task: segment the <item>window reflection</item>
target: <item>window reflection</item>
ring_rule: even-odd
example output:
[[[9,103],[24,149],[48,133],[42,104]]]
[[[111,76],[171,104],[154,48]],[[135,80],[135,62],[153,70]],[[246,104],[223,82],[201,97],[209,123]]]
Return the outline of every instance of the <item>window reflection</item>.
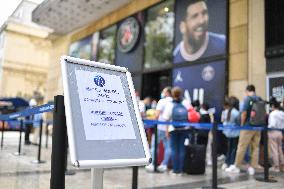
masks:
[[[69,48],[69,55],[73,57],[89,60],[91,59],[91,47],[92,35],[91,35],[79,41],[77,41],[71,44]]]
[[[147,10],[147,22],[145,26],[145,42],[144,46],[145,50],[145,59],[144,67],[145,69],[154,68],[170,65],[172,57],[173,41],[174,29],[174,4],[173,0],[169,0],[154,7]]]
[[[100,62],[111,64],[114,64],[115,52],[115,41],[116,25],[115,25],[101,31],[100,34],[99,45],[98,52],[98,56],[97,60]]]

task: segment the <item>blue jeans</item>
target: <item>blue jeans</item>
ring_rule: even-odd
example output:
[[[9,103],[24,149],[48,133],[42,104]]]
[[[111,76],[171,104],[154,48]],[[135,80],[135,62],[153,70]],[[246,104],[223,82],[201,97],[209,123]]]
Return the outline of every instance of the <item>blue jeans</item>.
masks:
[[[164,148],[164,158],[161,164],[167,166],[170,159],[171,153],[170,141],[166,136],[166,131],[158,130],[158,145],[161,140],[162,140]],[[152,136],[151,149],[151,153],[153,158],[153,162],[154,162],[154,158],[157,157],[157,153],[155,157],[154,155],[155,145],[155,139],[153,134]],[[157,152],[158,154],[158,150],[157,148]]]
[[[228,146],[226,158],[225,163],[229,166],[234,164],[236,154],[238,143],[238,137],[234,138],[227,138]]]
[[[172,153],[173,171],[175,173],[179,173],[183,172],[184,163],[185,153],[185,149],[184,142],[187,137],[188,137],[188,133],[186,131],[180,130],[182,131],[174,131],[170,133],[170,141]]]

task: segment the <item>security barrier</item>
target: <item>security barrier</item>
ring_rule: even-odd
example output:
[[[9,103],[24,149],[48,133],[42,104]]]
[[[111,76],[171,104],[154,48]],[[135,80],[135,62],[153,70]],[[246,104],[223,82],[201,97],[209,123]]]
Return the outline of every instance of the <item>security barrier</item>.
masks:
[[[63,170],[66,171],[67,143],[66,124],[65,120],[60,119],[63,117],[65,118],[64,106],[63,101],[63,96],[55,96],[55,103],[58,103],[56,108],[53,103],[46,104],[36,107],[30,108],[17,112],[5,115],[0,115],[0,121],[2,121],[1,148],[3,148],[4,138],[4,127],[5,121],[15,120],[21,118],[40,113],[49,112],[54,111],[54,135],[58,134],[58,132],[62,132],[56,137],[52,139],[55,141],[59,138],[61,138],[56,144],[62,144],[61,148],[52,144],[52,150],[57,149],[57,153],[55,153],[51,156],[58,156],[56,157],[52,157],[52,164],[57,164],[52,166],[52,171],[55,174],[51,174],[51,186],[58,186],[58,180],[60,177],[61,183],[65,180],[59,172]],[[271,182],[275,181],[269,177],[268,150],[267,151],[268,145],[267,131],[272,130],[281,130],[279,129],[271,129],[266,126],[256,126],[258,127],[246,126],[225,125],[214,123],[215,124],[207,123],[200,123],[178,122],[163,122],[155,120],[143,120],[145,128],[156,128],[156,124],[165,125],[173,125],[176,127],[186,127],[188,128],[212,130],[213,137],[212,156],[213,163],[212,170],[212,187],[208,187],[216,189],[218,188],[217,177],[217,167],[216,138],[216,134],[217,130],[233,129],[240,130],[245,130],[264,131],[264,177],[256,179],[267,182]],[[18,151],[19,156],[21,153],[21,133],[25,124],[29,123],[33,123],[33,121],[26,121],[20,120],[20,133]],[[138,171],[137,167],[133,167],[133,171],[132,188],[137,188],[138,184],[137,178],[138,176]],[[41,140],[42,126],[43,122],[41,119],[40,124],[40,139],[39,143],[38,157],[35,162],[40,163]],[[65,125],[65,131],[63,130],[58,131],[62,125]],[[61,184],[62,188],[65,188],[65,184]],[[47,123],[48,124],[52,123],[49,120]],[[155,141],[155,145],[157,145],[157,141]],[[158,158],[154,158],[155,162]],[[63,134],[65,136],[62,139]],[[63,155],[62,152],[66,152]],[[157,133],[154,135],[157,136]],[[64,168],[61,166],[64,165]],[[47,148],[47,141],[46,146]]]

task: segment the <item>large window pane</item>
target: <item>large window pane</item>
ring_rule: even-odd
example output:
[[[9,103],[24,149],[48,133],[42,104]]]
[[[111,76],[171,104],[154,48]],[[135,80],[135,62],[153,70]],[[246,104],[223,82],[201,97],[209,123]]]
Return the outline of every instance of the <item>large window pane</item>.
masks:
[[[170,0],[156,6],[147,10],[147,22],[145,26],[145,60],[144,67],[145,69],[161,67],[165,66],[170,65],[172,56],[174,25],[174,1]]]
[[[92,35],[91,35],[79,41],[77,41],[71,44],[69,48],[69,55],[73,57],[85,59],[90,60],[91,58],[92,39]]]
[[[98,56],[97,60],[100,62],[111,64],[114,64],[115,52],[115,39],[116,29],[116,25],[115,25],[101,31],[100,35],[99,46]]]

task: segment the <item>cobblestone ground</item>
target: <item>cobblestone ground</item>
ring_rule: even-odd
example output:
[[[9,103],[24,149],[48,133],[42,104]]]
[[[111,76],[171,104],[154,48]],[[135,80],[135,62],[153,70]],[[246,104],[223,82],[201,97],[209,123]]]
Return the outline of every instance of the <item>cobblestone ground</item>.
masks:
[[[46,189],[50,188],[50,179],[51,173],[50,169],[51,147],[51,138],[49,138],[48,148],[45,148],[45,144],[43,144],[41,159],[47,162],[40,164],[35,164],[31,162],[37,159],[37,153],[38,147],[33,145],[23,145],[21,150],[25,153],[19,156],[13,155],[18,149],[18,142],[19,134],[16,132],[5,132],[4,137],[4,147],[0,152],[0,189]],[[168,173],[147,173],[143,167],[139,168],[138,186],[139,188],[166,189],[179,189],[202,188],[202,186],[209,186],[211,182],[211,167],[208,167],[205,175],[199,175],[195,176],[191,175],[175,176]],[[221,187],[232,189],[284,189],[284,173],[272,174],[278,182],[276,183],[265,183],[256,181],[253,177],[249,177],[245,172],[238,175],[229,175],[218,169],[218,181]],[[131,188],[132,176],[132,168],[122,168],[120,169],[107,169],[104,173],[104,189],[126,189]],[[91,188],[91,174],[90,170],[78,170],[68,165],[68,170],[75,171],[75,175],[67,176],[65,178],[66,189],[84,189]],[[43,136],[43,142],[45,142],[45,138]],[[263,173],[259,173],[260,177]]]

